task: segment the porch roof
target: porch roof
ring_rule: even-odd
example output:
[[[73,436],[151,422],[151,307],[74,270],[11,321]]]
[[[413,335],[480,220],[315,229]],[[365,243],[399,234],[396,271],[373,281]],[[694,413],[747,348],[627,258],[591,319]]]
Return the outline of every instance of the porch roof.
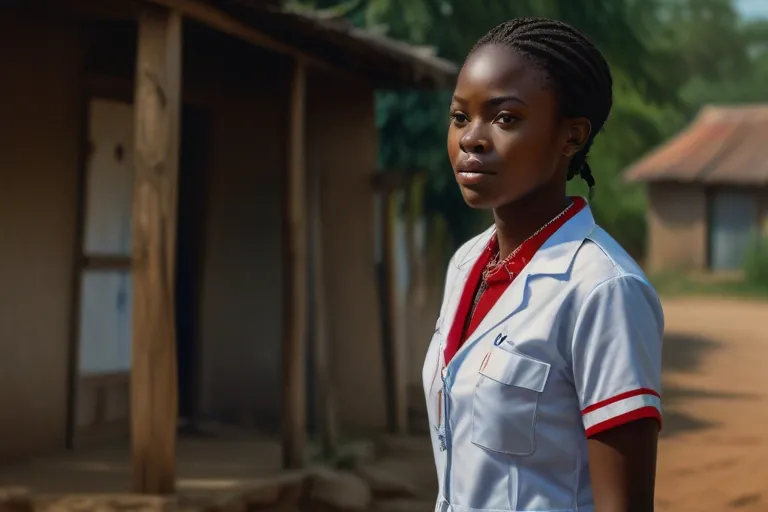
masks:
[[[360,75],[372,81],[379,87],[398,87],[437,88],[452,87],[458,72],[458,65],[437,56],[432,48],[415,46],[366,30],[355,27],[345,19],[324,17],[314,12],[295,12],[279,7],[276,2],[263,0],[153,0],[174,9],[182,5],[181,12],[189,16],[193,11],[196,15],[191,16],[204,23],[209,23],[208,14],[217,19],[219,24],[234,23],[245,26],[265,37],[266,47],[270,41],[276,49],[289,53],[300,54],[351,74]],[[195,7],[204,6],[209,8],[207,14]]]

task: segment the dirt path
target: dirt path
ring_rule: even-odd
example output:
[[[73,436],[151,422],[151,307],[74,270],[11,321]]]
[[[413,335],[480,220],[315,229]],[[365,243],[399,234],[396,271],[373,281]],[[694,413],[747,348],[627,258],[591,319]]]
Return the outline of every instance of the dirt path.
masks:
[[[667,320],[664,358],[664,384],[663,401],[665,424],[660,445],[657,481],[657,508],[662,511],[687,512],[733,510],[747,512],[768,512],[768,328],[768,304],[720,299],[676,299],[663,301]]]

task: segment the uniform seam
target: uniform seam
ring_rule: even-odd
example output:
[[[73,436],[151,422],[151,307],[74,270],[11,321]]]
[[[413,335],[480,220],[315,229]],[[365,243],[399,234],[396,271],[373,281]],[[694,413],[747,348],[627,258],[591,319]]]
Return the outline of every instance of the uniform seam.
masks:
[[[595,228],[584,238],[594,244],[601,252],[612,264],[615,269],[619,272],[619,275],[625,274],[627,272],[625,270],[601,243],[593,237],[593,233],[595,232]]]
[[[638,275],[633,273],[629,273],[625,271],[620,267],[615,267],[620,271],[620,275],[611,276],[598,283],[593,288],[585,298],[579,308],[579,310],[572,335],[572,342],[575,337],[575,333],[578,332],[582,324],[585,310],[597,292],[601,291],[604,287],[609,286],[621,281],[632,279],[638,282],[643,286],[650,286],[645,279]]]

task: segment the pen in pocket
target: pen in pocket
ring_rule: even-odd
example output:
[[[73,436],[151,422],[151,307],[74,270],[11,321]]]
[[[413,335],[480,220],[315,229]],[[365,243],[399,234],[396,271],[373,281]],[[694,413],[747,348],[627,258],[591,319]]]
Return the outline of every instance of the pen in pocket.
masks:
[[[485,356],[480,366],[480,371],[482,372],[486,367],[490,358],[491,354],[489,351]]]

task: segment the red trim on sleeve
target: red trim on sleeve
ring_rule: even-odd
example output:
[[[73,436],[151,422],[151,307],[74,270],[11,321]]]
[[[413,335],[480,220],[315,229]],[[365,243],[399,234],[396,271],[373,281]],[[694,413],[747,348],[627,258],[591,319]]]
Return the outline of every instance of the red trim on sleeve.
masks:
[[[608,399],[598,402],[587,407],[582,411],[582,415],[585,415],[596,410],[616,402],[635,396],[647,394],[648,395],[652,395],[660,398],[660,394],[654,390],[649,388],[640,388],[638,389],[622,393]]]
[[[652,418],[658,421],[659,430],[661,430],[662,420],[660,411],[655,406],[646,406],[612,418],[586,429],[586,437],[590,438],[600,433],[641,419]]]

